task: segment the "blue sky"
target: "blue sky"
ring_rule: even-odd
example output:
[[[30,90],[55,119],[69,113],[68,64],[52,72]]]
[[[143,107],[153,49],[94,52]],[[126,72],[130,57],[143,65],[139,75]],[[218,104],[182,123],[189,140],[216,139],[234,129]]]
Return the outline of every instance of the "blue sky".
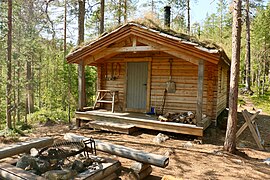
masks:
[[[191,0],[191,24],[195,23],[196,22],[202,22],[206,17],[207,12],[209,15],[216,12],[217,4],[218,0],[197,0],[197,3],[194,3],[194,0],[193,1]]]
[[[191,4],[190,3],[191,13],[191,24],[195,23],[196,22],[202,22],[206,17],[207,12],[209,15],[216,12],[217,6],[217,2],[218,4],[219,0],[190,0]],[[139,0],[137,6],[138,8],[135,16],[143,16],[146,12],[150,12],[151,10],[150,4],[149,2],[150,0],[147,1],[148,2],[148,6],[143,6],[146,2],[146,0]],[[158,9],[153,10],[155,11],[160,11],[166,4],[167,0],[161,0],[157,2],[159,2]],[[187,16],[185,9],[184,11],[184,15]]]

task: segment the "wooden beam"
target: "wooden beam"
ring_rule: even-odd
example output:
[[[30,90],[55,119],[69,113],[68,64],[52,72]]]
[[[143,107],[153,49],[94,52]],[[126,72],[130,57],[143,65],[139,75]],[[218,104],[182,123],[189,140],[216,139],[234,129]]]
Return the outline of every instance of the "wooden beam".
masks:
[[[193,64],[198,65],[198,61],[193,57],[186,55],[177,51],[167,50],[163,51],[165,52],[176,57],[187,61]]]
[[[0,153],[0,159],[8,157],[22,153],[29,152],[31,148],[41,148],[47,146],[52,145],[54,140],[52,139],[54,138],[46,137],[42,137],[44,138],[39,138],[33,139],[29,141],[16,143],[17,144],[12,144],[8,146],[2,147],[1,146]]]
[[[103,37],[99,40],[94,42],[95,43],[90,43],[90,45],[86,45],[86,46],[77,50],[72,53],[67,57],[68,63],[79,63],[80,59],[88,59],[86,58],[90,56],[88,55],[96,54],[97,52],[101,52],[107,47],[111,44],[119,41],[126,38],[131,35],[130,34],[128,30],[125,34],[113,33],[108,36],[111,38],[107,38]],[[125,31],[124,29],[120,31]]]
[[[237,132],[236,134],[236,138],[238,138],[242,133],[248,126],[248,125],[246,121],[242,126]],[[250,120],[253,124],[255,117],[256,119],[256,116],[261,112],[259,111],[258,111],[250,117]]]
[[[137,46],[137,39],[135,35],[132,39],[132,46],[135,47]]]
[[[120,53],[133,52],[142,52],[153,51],[157,51],[168,50],[167,48],[165,49],[158,49],[151,46],[132,46],[130,47],[121,47],[107,48],[103,50],[103,51],[91,56],[88,57],[84,60],[86,60],[86,64],[90,64],[99,60],[103,58],[108,58],[116,55]]]
[[[202,125],[202,117],[203,101],[203,92],[204,76],[204,60],[200,59],[199,61],[198,72],[198,80],[197,97],[197,102],[196,115],[197,125]]]
[[[248,111],[246,109],[242,111],[242,113],[244,117],[244,119],[245,119],[248,126],[255,141],[260,150],[264,150],[264,149],[263,145],[262,145],[258,135],[251,121],[251,119]]]
[[[150,32],[144,32],[141,30],[135,27],[132,30],[132,34],[136,35],[138,38],[140,37],[144,39],[146,39],[152,42],[157,42],[165,47],[176,50],[178,50],[191,56],[194,56],[194,58],[200,58],[205,59],[205,60],[215,64],[218,64],[220,56],[219,53],[211,54],[200,50],[192,45],[185,44],[178,40],[171,39],[164,36],[157,36],[156,33]]]
[[[148,58],[148,71],[147,86],[147,93],[146,108],[147,112],[151,111],[150,110],[151,98],[151,82],[152,66],[152,58]]]
[[[178,58],[188,61],[194,64],[198,65],[198,59],[187,54],[179,51],[179,50],[168,48],[164,48],[164,46],[160,44],[156,43],[146,39],[141,38],[137,38],[138,42],[140,42],[147,45],[152,47],[161,51],[163,51]]]
[[[78,65],[78,95],[79,93],[78,100],[78,110],[83,110],[83,108],[86,104],[85,82],[85,68],[84,61],[81,60],[79,64]]]
[[[111,176],[110,175],[115,173],[121,167],[121,163],[117,160],[109,159],[110,158],[101,157],[105,159],[105,162],[100,165],[103,168],[98,168],[95,170],[91,169],[87,169],[87,170],[83,172],[78,174],[74,179],[75,180],[110,180],[114,179],[115,175]]]
[[[129,116],[124,113],[122,113],[126,115],[123,115],[116,113],[104,113],[96,111],[80,112],[77,111],[74,116],[79,119],[86,120],[93,120],[107,121],[120,123],[133,124],[137,127],[140,128],[156,130],[185,134],[187,134],[197,136],[203,136],[203,127],[199,127],[195,125],[185,124],[181,123],[163,122],[157,121],[156,119],[146,118],[148,119],[137,117],[135,117]]]
[[[11,180],[44,180],[46,179],[42,177],[28,171],[26,171],[22,169],[17,167],[10,164],[5,163],[1,163],[0,166],[0,179]]]

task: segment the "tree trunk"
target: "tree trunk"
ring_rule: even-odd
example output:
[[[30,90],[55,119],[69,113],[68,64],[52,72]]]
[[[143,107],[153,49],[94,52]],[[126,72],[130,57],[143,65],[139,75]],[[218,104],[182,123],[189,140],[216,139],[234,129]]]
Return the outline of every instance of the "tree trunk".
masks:
[[[78,64],[78,87],[79,89],[78,94],[79,92],[78,109],[81,110],[82,110],[86,103],[86,99],[85,82],[85,70],[84,72],[85,67],[84,63],[82,60],[80,64]],[[79,0],[79,16],[78,21],[79,19],[78,25],[79,23],[79,29],[78,44],[84,42],[84,28],[85,10],[85,0]]]
[[[6,120],[7,128],[11,129],[12,128],[11,111],[11,84],[12,74],[11,70],[12,52],[12,0],[8,0],[8,33],[7,50],[7,72],[6,97]]]
[[[245,59],[246,65],[246,84],[245,82],[246,87],[245,87],[247,91],[251,91],[250,85],[251,87],[251,82],[250,65],[251,67],[250,62],[250,27],[249,10],[249,0],[246,0],[246,6],[245,4],[246,8],[246,55]]]
[[[241,30],[241,0],[237,0],[233,1],[233,16],[232,37],[232,59],[231,66],[230,87],[230,91],[229,108],[228,121],[225,140],[224,146],[224,150],[229,152],[231,153],[235,153],[236,149],[236,144],[237,112],[238,91],[239,71],[240,60]]]
[[[223,40],[223,0],[220,0],[220,41],[222,44]]]
[[[188,22],[187,29],[189,36],[190,34],[190,0],[187,0],[187,13],[188,17],[186,18],[188,18]]]
[[[66,59],[65,59],[67,52],[67,40],[66,42],[67,38],[67,0],[64,0],[64,63],[66,63]],[[70,124],[71,122],[71,75],[70,64],[68,64],[68,120]]]
[[[124,0],[124,23],[127,23],[127,0]]]
[[[33,112],[34,110],[33,92],[32,75],[32,68],[31,64],[32,64],[30,60],[27,60],[26,65],[26,76],[27,82],[26,93],[27,91],[26,96],[26,111],[27,113],[25,114],[29,114]]]
[[[78,15],[79,13],[78,18],[78,43],[76,44],[80,45],[83,41],[84,43],[84,29],[85,13],[85,0],[78,0],[79,2],[79,11]]]
[[[151,11],[153,15],[154,13],[154,0],[151,0]]]
[[[100,15],[100,33],[98,34],[102,34],[104,31],[104,16],[105,2],[104,1],[106,0],[101,0]]]
[[[122,24],[121,23],[121,0],[118,0],[118,9],[117,13],[118,21],[118,25]]]
[[[16,102],[17,108],[16,112],[17,116],[17,122],[21,121],[20,120],[20,95],[21,97],[20,88],[20,80],[21,76],[20,78],[21,74],[20,76],[21,67],[20,69],[21,65],[20,60],[17,61],[18,65],[17,63],[19,69],[17,71],[17,95],[16,99],[17,97]]]

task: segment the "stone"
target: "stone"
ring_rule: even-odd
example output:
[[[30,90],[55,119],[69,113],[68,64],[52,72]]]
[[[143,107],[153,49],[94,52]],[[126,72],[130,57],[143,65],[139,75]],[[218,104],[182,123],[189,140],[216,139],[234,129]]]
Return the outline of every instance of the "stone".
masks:
[[[74,178],[77,173],[75,172],[77,171],[66,169],[62,170],[54,170],[48,171],[43,175],[46,179],[51,180],[69,180]]]
[[[29,168],[30,166],[30,169],[34,166],[35,162],[35,158],[28,155],[24,155],[17,161],[16,166],[17,167],[22,169]]]
[[[164,155],[167,156],[171,156],[169,155],[175,154],[175,150],[172,148],[168,148],[165,153]]]
[[[87,158],[87,159],[83,161],[83,165],[86,167],[87,167],[93,164],[93,160],[89,158]]]
[[[37,149],[35,148],[31,148],[30,150],[30,154],[32,157],[36,157],[39,153]]]
[[[268,158],[263,161],[263,162],[268,165],[270,165],[270,158]]]
[[[153,142],[157,144],[159,144],[163,142],[164,142],[170,138],[168,136],[161,133],[159,133],[155,138],[154,136]]]
[[[50,170],[50,163],[48,161],[40,159],[37,158],[35,161],[34,166],[33,164],[33,169],[37,171],[38,172],[40,173],[38,174],[42,174],[49,170]]]
[[[76,160],[75,160],[72,165],[72,169],[80,173],[81,172],[85,171],[86,169],[82,161]]]
[[[190,148],[194,145],[189,141],[183,145],[185,148]]]

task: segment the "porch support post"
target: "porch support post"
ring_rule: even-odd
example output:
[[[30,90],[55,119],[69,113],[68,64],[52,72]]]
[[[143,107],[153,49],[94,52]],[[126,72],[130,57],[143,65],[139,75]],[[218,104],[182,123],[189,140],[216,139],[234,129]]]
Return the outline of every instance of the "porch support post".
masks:
[[[84,62],[82,59],[78,65],[78,93],[79,97],[78,98],[78,109],[79,111],[83,110],[83,108],[86,104],[85,83],[85,67]]]
[[[204,60],[200,59],[199,61],[198,68],[198,80],[197,97],[197,101],[196,116],[197,124],[198,126],[202,126],[202,117],[203,101],[203,92],[204,76]]]

